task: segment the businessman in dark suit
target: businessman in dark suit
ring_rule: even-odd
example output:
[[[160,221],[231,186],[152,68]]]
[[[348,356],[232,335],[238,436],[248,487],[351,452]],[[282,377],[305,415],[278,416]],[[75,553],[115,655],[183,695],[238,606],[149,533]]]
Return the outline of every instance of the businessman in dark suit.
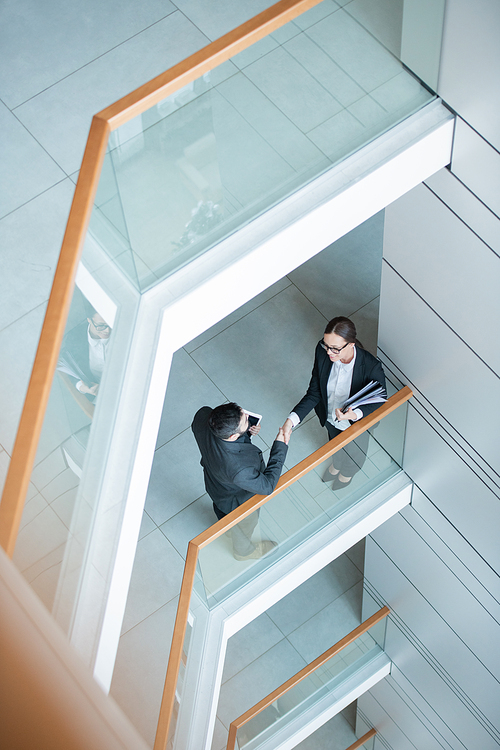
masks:
[[[378,382],[385,390],[386,384],[384,372],[380,361],[363,348],[356,337],[356,329],[353,322],[339,315],[327,324],[322,340],[316,345],[315,358],[311,379],[306,394],[294,408],[283,426],[285,434],[289,436],[293,427],[297,426],[314,407],[322,426],[326,427],[330,441],[354,422],[373,412],[380,404],[368,404],[354,410],[350,408],[343,414],[342,407],[346,400],[372,381]],[[355,461],[344,450],[334,455],[332,464],[328,469],[325,478],[334,482],[333,488],[338,489],[347,486],[362,466],[365,459],[368,442],[368,434],[364,433],[357,441],[359,449]],[[356,450],[353,445],[351,453]]]
[[[194,417],[192,429],[200,451],[206,489],[213,502],[214,511],[219,520],[256,494],[266,495],[273,492],[278,481],[287,452],[287,441],[281,428],[271,448],[269,460],[266,466],[259,448],[251,443],[251,435],[258,434],[260,427],[250,427],[248,415],[236,403],[222,404],[214,409],[207,406],[201,408]],[[271,551],[277,544],[268,540],[252,543],[251,536],[257,522],[258,512],[254,513],[232,530],[233,554],[236,560],[257,559]]]

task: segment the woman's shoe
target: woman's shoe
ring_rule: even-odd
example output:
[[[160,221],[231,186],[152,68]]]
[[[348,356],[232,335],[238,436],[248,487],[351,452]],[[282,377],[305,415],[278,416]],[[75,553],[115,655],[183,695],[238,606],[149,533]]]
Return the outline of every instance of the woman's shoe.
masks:
[[[333,466],[333,464],[329,464],[325,470],[322,477],[322,481],[324,482],[328,482],[336,480],[340,472],[338,470],[337,472],[333,474],[330,470]]]

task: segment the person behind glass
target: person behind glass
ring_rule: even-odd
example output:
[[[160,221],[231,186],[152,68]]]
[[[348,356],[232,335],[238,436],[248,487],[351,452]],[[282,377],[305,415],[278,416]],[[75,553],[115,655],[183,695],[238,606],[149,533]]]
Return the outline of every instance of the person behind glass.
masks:
[[[213,408],[204,405],[196,414],[191,426],[200,451],[206,490],[212,501],[215,514],[219,520],[241,505],[255,494],[267,495],[273,492],[279,479],[287,451],[287,441],[281,427],[271,447],[269,459],[266,466],[260,449],[251,443],[251,436],[259,434],[260,426],[250,426],[248,413],[232,402]],[[239,561],[257,559],[269,553],[278,545],[269,539],[253,542],[251,538],[257,523],[259,511],[255,511],[231,530],[234,558]]]
[[[69,375],[76,389],[92,399],[97,395],[106,359],[107,349],[111,332],[111,328],[98,312],[93,311],[86,321],[75,327],[65,336],[57,368]]]
[[[293,428],[299,424],[314,407],[321,424],[326,427],[330,441],[356,421],[373,412],[381,404],[370,404],[354,410],[350,407],[344,415],[341,409],[346,400],[357,392],[371,381],[376,381],[385,388],[385,375],[380,361],[362,347],[356,336],[356,329],[354,323],[346,317],[339,316],[332,319],[327,325],[322,339],[316,347],[314,365],[309,386],[305,395],[292,411],[283,426],[284,434],[289,436]],[[333,490],[345,488],[363,465],[368,445],[368,433],[364,432],[357,440],[357,447],[351,445],[350,452],[354,459],[344,449],[332,457],[332,464],[325,470],[324,481],[333,481]]]

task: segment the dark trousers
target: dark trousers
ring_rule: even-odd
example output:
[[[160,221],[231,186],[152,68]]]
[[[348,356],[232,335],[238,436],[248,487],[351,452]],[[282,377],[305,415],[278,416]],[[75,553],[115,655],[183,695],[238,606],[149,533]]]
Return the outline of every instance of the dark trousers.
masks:
[[[254,511],[250,516],[242,520],[241,522],[231,529],[231,535],[234,552],[241,556],[246,556],[252,553],[257,546],[250,540],[258,521],[259,511]],[[222,512],[213,502],[214,511],[219,521],[228,514]]]
[[[369,434],[365,430],[356,440],[351,442],[348,446],[332,456],[332,461],[334,468],[338,470],[345,477],[353,477],[363,467],[367,454],[369,438]],[[328,420],[325,424],[330,440],[343,432],[334,427]]]

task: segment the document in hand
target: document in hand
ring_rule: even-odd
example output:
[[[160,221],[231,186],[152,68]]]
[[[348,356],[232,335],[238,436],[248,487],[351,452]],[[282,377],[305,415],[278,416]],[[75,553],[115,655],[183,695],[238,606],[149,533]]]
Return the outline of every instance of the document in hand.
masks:
[[[346,413],[350,407],[351,408],[355,409],[364,405],[374,403],[381,403],[387,401],[387,394],[384,388],[377,381],[372,381],[346,401],[342,408],[342,413]]]

